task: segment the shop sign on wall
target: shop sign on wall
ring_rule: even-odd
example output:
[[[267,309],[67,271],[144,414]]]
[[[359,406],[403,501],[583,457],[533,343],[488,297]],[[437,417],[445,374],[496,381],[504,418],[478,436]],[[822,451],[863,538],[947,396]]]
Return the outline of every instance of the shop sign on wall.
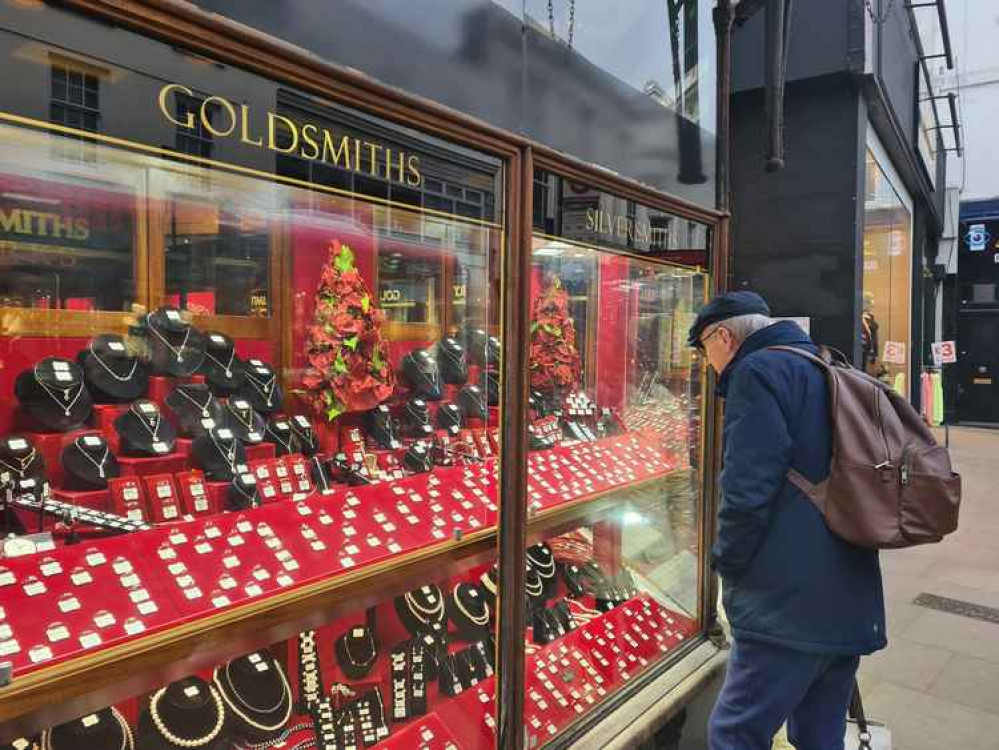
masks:
[[[954,341],[944,341],[940,342],[932,342],[931,347],[932,355],[935,367],[944,364],[957,362],[956,346]]]
[[[906,365],[906,344],[903,342],[886,341],[884,346],[882,360],[884,363],[902,365]]]

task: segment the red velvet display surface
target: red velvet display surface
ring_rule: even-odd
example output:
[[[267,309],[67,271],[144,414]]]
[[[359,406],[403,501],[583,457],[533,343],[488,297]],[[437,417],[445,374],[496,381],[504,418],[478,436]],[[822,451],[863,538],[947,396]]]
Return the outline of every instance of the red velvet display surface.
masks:
[[[247,463],[251,464],[254,462],[275,458],[276,454],[276,446],[272,443],[266,442],[262,442],[254,445],[246,444],[245,449]]]
[[[138,477],[131,476],[127,477],[119,477],[109,480],[110,507],[106,509],[117,515],[136,521],[148,522],[150,518],[149,508],[144,485]]]
[[[118,461],[122,476],[146,477],[159,474],[170,474],[184,471],[186,459],[185,455],[175,452],[175,453],[157,457],[119,457]]]
[[[115,420],[128,409],[128,404],[95,404],[91,413],[90,423],[94,428],[102,433],[108,443],[112,446],[113,450],[117,450],[119,439],[113,425]]]
[[[206,616],[221,607],[235,606],[272,592],[331,577],[422,548],[447,542],[457,535],[494,525],[497,519],[497,484],[494,459],[474,465],[440,468],[431,474],[413,475],[395,482],[339,489],[327,496],[313,495],[303,502],[285,500],[247,511],[214,515],[134,533],[108,542],[128,551],[143,580],[155,580],[169,595],[175,622]],[[587,444],[567,445],[531,456],[531,499],[543,508],[576,501],[600,492],[664,474],[672,462],[646,434],[627,434]],[[31,609],[7,610],[7,620],[17,641],[36,641],[37,620]],[[121,586],[105,591],[100,607],[125,615],[135,609],[126,589]],[[30,574],[37,562],[32,558],[16,558],[5,562],[17,581]],[[185,511],[190,513],[190,483],[200,475],[187,472],[177,476]],[[297,466],[306,466],[299,455],[271,464],[286,469],[288,479],[298,479]],[[205,491],[213,512],[219,511],[219,494],[229,483],[210,483]],[[13,655],[15,675],[34,665]],[[59,560],[74,553],[69,546],[50,553]]]
[[[180,496],[183,512],[187,515],[197,517],[206,517],[220,511],[213,506],[207,492],[207,488],[203,472],[196,470],[190,470],[175,475],[175,482]]]
[[[400,731],[395,732],[386,739],[374,746],[380,750],[455,750],[460,747],[464,750],[476,750],[493,746],[484,745],[470,745],[458,744],[455,738],[444,724],[436,713],[429,713],[412,722]]]
[[[183,505],[171,472],[142,477],[151,521],[158,524],[178,521],[184,512]]]

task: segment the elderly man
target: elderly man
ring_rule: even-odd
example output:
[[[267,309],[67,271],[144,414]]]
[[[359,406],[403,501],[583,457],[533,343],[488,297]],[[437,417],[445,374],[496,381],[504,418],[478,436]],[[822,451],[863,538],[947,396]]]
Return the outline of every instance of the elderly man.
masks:
[[[766,302],[754,292],[742,291],[719,295],[701,310],[689,332],[689,343],[701,350],[718,376],[718,393],[725,398],[720,510],[713,562],[723,581],[724,606],[732,627],[733,642],[726,679],[709,722],[710,750],[769,750],[774,734],[787,720],[790,740],[798,750],[842,750],[846,716],[860,656],[886,647],[882,582],[877,552],[856,547],[831,534],[814,504],[786,478],[790,468],[816,483],[828,476],[831,453],[830,403],[824,373],[807,359],[768,347],[789,345],[815,353],[818,349],[795,322],[772,322]]]

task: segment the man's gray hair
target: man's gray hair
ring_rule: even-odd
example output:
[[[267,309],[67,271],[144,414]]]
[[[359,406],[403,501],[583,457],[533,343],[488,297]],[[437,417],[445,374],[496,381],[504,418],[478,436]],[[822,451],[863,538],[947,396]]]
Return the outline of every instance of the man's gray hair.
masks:
[[[729,331],[736,342],[740,344],[746,340],[750,335],[771,325],[775,322],[768,316],[756,313],[731,317],[720,322],[713,327],[712,332],[718,328],[723,327]]]

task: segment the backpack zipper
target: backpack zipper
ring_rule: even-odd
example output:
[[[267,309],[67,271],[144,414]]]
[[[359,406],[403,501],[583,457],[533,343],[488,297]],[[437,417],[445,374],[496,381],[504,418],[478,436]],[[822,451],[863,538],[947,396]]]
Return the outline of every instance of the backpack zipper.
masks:
[[[876,388],[874,391],[875,409],[879,430],[885,450],[885,461],[875,467],[878,469],[892,466],[890,452],[884,430],[880,404],[879,392]]]

